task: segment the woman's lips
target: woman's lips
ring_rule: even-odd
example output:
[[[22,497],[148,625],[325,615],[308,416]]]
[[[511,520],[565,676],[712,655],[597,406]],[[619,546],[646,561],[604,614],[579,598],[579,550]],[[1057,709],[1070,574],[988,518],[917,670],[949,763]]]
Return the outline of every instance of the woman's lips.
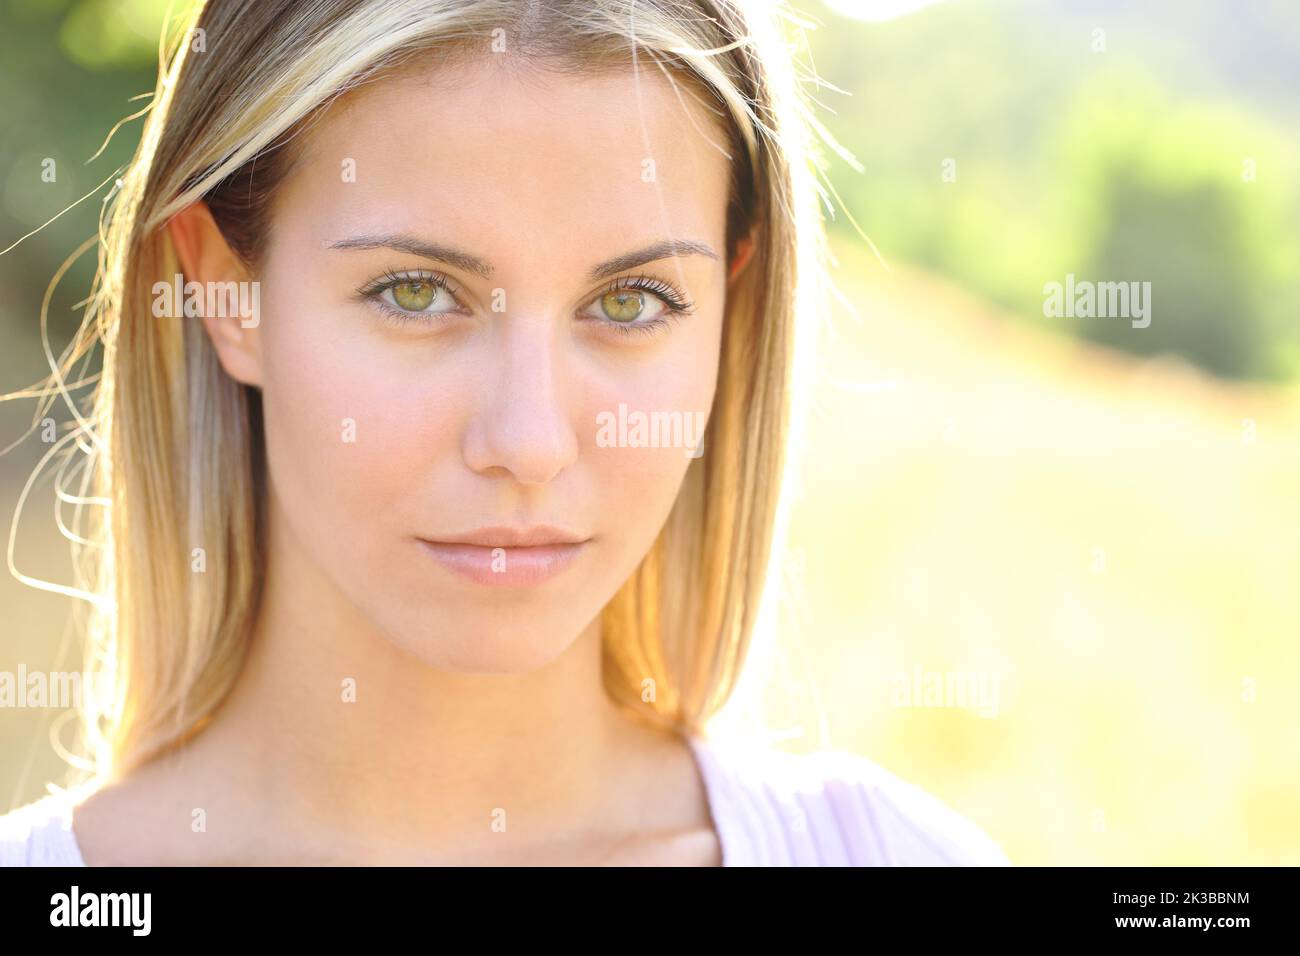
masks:
[[[529,545],[486,544],[417,539],[420,546],[439,563],[450,570],[481,585],[503,587],[523,587],[537,585],[556,577],[568,567],[587,546],[588,541],[569,542],[563,541]]]

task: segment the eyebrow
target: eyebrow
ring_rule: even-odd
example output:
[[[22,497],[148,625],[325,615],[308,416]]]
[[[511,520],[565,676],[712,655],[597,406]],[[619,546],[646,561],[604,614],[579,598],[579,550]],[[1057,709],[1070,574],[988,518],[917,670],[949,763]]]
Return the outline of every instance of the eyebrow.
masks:
[[[494,274],[494,267],[482,258],[447,245],[398,234],[364,235],[332,242],[329,248],[347,250],[369,250],[386,248],[441,262],[478,275],[486,279]],[[700,255],[717,260],[719,255],[707,244],[691,240],[671,239],[657,241],[637,250],[626,253],[596,264],[589,272],[589,278],[595,280],[613,276],[623,271],[651,262],[669,258]]]

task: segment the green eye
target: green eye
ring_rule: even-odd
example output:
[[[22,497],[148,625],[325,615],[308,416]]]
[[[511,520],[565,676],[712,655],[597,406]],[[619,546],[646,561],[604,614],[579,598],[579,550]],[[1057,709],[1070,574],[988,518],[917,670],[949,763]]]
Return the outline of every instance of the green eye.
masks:
[[[608,292],[602,297],[601,304],[602,310],[609,319],[621,323],[629,323],[638,318],[644,308],[644,298],[639,292],[626,290],[616,290]]]
[[[400,308],[414,312],[424,311],[434,299],[437,289],[433,283],[424,281],[403,281],[392,285],[390,289],[394,300]]]

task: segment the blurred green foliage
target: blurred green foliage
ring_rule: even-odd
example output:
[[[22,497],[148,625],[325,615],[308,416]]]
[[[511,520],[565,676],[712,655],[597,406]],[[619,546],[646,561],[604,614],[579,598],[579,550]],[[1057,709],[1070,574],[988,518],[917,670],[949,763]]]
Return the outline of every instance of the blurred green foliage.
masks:
[[[1300,275],[1295,223],[1300,215],[1300,151],[1294,124],[1256,108],[1242,89],[1213,93],[1180,90],[1185,70],[1120,51],[1117,35],[1134,44],[1113,15],[1073,21],[1053,17],[1045,7],[1012,2],[948,3],[892,23],[847,25],[829,14],[814,46],[818,72],[851,95],[822,94],[836,114],[826,124],[865,165],[864,175],[840,175],[835,184],[854,218],[889,260],[911,261],[938,272],[1033,322],[1142,355],[1173,354],[1226,378],[1285,380],[1300,375]],[[1139,329],[1124,320],[1044,318],[1044,285],[1067,276],[1099,282],[1151,282],[1152,323]],[[1141,34],[1141,52],[1174,42],[1175,32]],[[1300,8],[1272,10],[1294,28],[1300,21]],[[1093,21],[1113,26],[1099,51]],[[847,236],[852,229],[842,216],[833,227]]]
[[[94,234],[103,196],[119,170],[131,158],[139,133],[141,119],[125,124],[101,155],[93,160],[115,123],[142,108],[146,101],[132,98],[152,92],[156,82],[158,38],[167,0],[0,0],[0,207],[0,250],[59,216],[0,258],[0,336],[13,347],[0,354],[0,391],[26,386],[45,371],[35,347],[41,299],[58,266],[83,242]],[[81,320],[75,305],[86,295],[94,265],[94,254],[83,255],[61,285],[49,314],[51,337],[56,353]],[[52,160],[53,179],[41,174]]]
[[[1083,336],[1143,354],[1178,353],[1211,372],[1230,378],[1288,378],[1296,373],[1297,242],[1290,210],[1300,209],[1292,179],[1279,178],[1288,146],[1279,134],[1241,110],[1210,105],[1176,106],[1138,77],[1119,82],[1108,77],[1087,87],[1069,112],[1061,155],[1075,187],[1071,224],[1078,242],[1074,253],[1084,275],[1151,282],[1157,319],[1139,333],[1122,323],[1081,321],[1076,328]]]

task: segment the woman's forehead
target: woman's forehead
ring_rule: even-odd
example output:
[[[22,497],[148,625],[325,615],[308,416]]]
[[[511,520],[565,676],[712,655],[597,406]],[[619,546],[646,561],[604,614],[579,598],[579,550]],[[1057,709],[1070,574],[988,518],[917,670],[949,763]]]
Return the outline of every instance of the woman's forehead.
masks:
[[[487,59],[436,70],[437,83],[412,72],[369,84],[339,101],[306,131],[280,207],[310,218],[314,235],[427,232],[430,223],[443,232],[487,238],[502,235],[560,237],[605,248],[641,235],[683,235],[721,243],[730,178],[724,137],[715,119],[656,70],[611,72],[579,77],[502,68]]]

